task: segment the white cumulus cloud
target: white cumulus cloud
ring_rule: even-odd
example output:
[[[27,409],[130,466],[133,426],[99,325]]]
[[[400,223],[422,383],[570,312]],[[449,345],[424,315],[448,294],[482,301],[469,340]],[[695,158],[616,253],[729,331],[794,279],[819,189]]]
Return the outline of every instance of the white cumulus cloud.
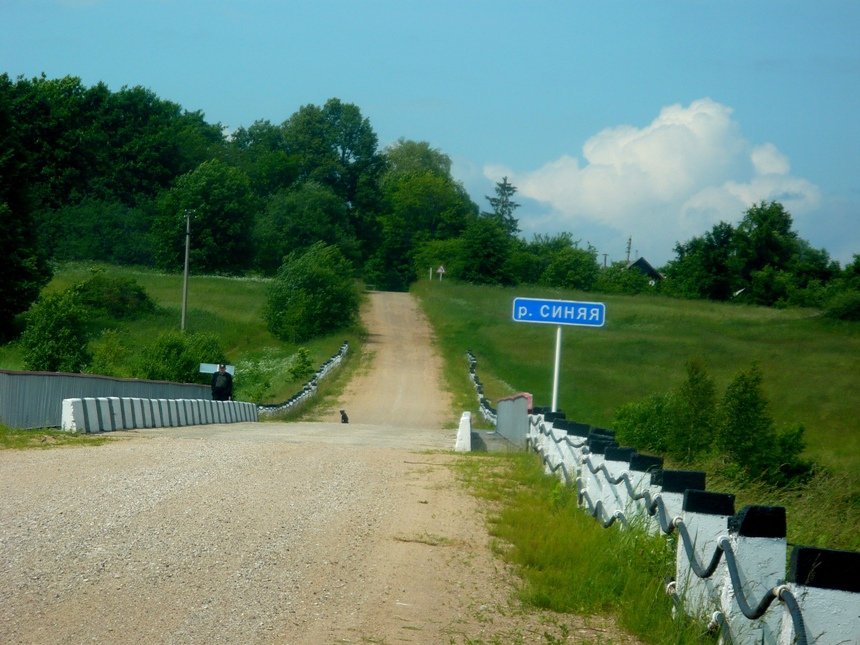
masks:
[[[705,97],[686,106],[674,105],[663,108],[651,123],[641,128],[625,125],[608,128],[589,138],[582,147],[581,158],[565,155],[533,171],[518,172],[502,165],[485,165],[483,175],[494,182],[506,175],[521,195],[546,205],[550,214],[528,221],[526,213],[521,213],[520,226],[525,231],[551,228],[573,232],[602,230],[617,238],[634,237],[636,247],[661,262],[671,258],[674,244],[705,232],[720,221],[737,222],[749,206],[764,199],[780,201],[795,215],[816,208],[821,198],[817,187],[807,180],[791,176],[789,160],[773,143],[753,144],[745,139],[737,122],[733,120],[731,108]]]

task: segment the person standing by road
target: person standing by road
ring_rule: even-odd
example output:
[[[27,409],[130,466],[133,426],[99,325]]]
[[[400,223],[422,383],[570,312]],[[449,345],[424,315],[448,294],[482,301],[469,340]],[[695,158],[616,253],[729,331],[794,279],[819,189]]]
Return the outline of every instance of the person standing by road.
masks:
[[[233,381],[232,376],[226,369],[226,364],[219,364],[217,371],[213,373],[211,386],[212,394],[212,399],[218,401],[223,401],[232,400]]]

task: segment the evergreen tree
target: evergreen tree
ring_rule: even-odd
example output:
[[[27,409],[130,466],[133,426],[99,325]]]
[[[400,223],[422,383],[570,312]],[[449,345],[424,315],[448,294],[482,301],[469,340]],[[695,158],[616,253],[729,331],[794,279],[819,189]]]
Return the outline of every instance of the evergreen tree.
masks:
[[[501,181],[497,182],[495,188],[495,197],[486,196],[493,211],[489,213],[482,213],[486,216],[496,220],[511,237],[516,236],[519,231],[518,220],[514,217],[514,213],[520,204],[513,201],[513,197],[517,191],[516,187],[509,183],[507,177],[503,177]]]

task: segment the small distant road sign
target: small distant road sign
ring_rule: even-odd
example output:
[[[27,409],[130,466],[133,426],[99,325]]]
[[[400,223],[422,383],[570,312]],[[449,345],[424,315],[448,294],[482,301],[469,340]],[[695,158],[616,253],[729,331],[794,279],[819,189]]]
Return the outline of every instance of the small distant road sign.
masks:
[[[559,300],[524,298],[515,298],[513,302],[513,320],[519,322],[596,327],[602,327],[605,323],[605,304],[596,302],[563,301]]]

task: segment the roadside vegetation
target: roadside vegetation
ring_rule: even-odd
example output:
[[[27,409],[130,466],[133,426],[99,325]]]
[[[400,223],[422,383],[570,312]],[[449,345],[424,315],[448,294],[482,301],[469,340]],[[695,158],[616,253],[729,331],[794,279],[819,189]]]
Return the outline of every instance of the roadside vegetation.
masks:
[[[652,296],[609,295],[599,298],[607,305],[607,325],[602,329],[567,328],[562,335],[559,407],[569,419],[618,430],[622,442],[641,451],[664,455],[668,468],[701,469],[708,473],[708,490],[735,493],[737,509],[746,504],[784,505],[788,510],[788,542],[830,548],[860,550],[856,526],[860,525],[860,439],[856,419],[860,378],[860,328],[853,322],[831,320],[810,309],[779,309]],[[520,390],[533,393],[535,405],[550,406],[555,333],[552,325],[530,325],[511,321],[514,296],[582,300],[594,299],[593,294],[537,288],[519,289],[422,281],[413,287],[434,327],[452,390],[464,394],[459,401],[480,426],[477,399],[467,374],[466,349],[474,351],[487,398],[492,401]],[[687,425],[688,443],[667,451],[666,433],[684,431],[657,414],[667,405],[706,416],[707,410],[696,401],[704,381],[713,384],[711,413],[721,410],[737,422],[755,421],[757,434],[715,415],[710,425]],[[691,386],[690,364],[694,370],[700,389]],[[742,455],[731,443],[744,440]],[[684,405],[680,405],[684,388],[691,389]],[[767,467],[774,477],[761,477]]]
[[[665,577],[674,574],[675,538],[649,535],[639,526],[621,531],[616,526],[605,530],[589,515],[577,506],[576,491],[545,474],[541,462],[529,453],[477,453],[456,462],[459,475],[473,493],[485,502],[493,548],[499,556],[516,566],[522,580],[518,598],[526,605],[561,613],[612,616],[624,630],[646,643],[686,645],[717,641],[704,625],[681,618],[673,619],[671,598],[665,593]]]
[[[465,350],[474,352],[487,399],[530,391],[537,405],[551,404],[554,327],[512,322],[514,296],[606,302],[608,323],[601,329],[572,328],[564,331],[559,403],[569,419],[616,429],[620,442],[665,456],[667,466],[706,470],[709,489],[736,493],[737,505],[778,504],[788,508],[789,542],[860,551],[860,436],[856,418],[860,378],[860,254],[844,266],[800,237],[782,203],[762,201],[674,247],[674,258],[658,270],[644,258],[598,262],[598,249],[567,232],[521,238],[515,187],[503,177],[482,209],[451,174],[451,158],[427,142],[403,138],[381,150],[373,127],[357,106],[332,97],[321,106],[306,104],[279,124],[261,120],[231,132],[141,87],[85,86],[79,77],[18,79],[0,73],[0,185],[0,251],[6,263],[0,298],[0,368],[77,372],[206,383],[198,364],[228,362],[236,365],[235,398],[264,403],[284,402],[347,340],[351,349],[345,368],[311,402],[284,416],[301,419],[326,407],[362,360],[361,287],[415,291],[434,326],[456,413],[477,408],[467,370]],[[493,511],[500,551],[522,567],[528,602],[565,611],[617,611],[631,632],[657,634],[657,642],[689,642],[658,625],[640,625],[610,598],[591,606],[561,585],[582,584],[594,573],[580,568],[555,570],[536,559],[548,543],[554,555],[583,548],[601,568],[620,569],[605,585],[638,609],[630,554],[642,554],[649,574],[664,568],[662,547],[600,528],[576,509],[568,491],[533,472],[527,457],[475,457],[471,467],[488,468],[487,477],[469,477],[485,496],[504,492]],[[179,331],[186,227],[190,227],[190,276],[186,331]],[[24,446],[95,440],[37,431],[25,436]],[[2,443],[22,440],[18,432],[1,429]],[[445,281],[425,280],[443,265]],[[601,539],[586,547],[595,529]]]
[[[264,315],[269,289],[275,280],[216,276],[190,276],[186,332],[180,333],[182,274],[167,274],[150,269],[90,263],[60,265],[32,311],[39,312],[45,307],[44,324],[32,325],[19,340],[0,346],[0,365],[5,369],[54,370],[64,365],[60,360],[74,361],[73,370],[119,377],[206,383],[211,376],[199,373],[199,364],[226,361],[236,366],[235,398],[260,403],[279,403],[298,391],[317,367],[337,352],[344,340],[348,340],[352,351],[361,352],[362,331],[356,321],[347,327],[296,343],[279,338],[269,330]],[[116,305],[97,307],[81,302],[83,293],[89,299],[97,289],[102,295],[102,302]],[[46,307],[57,302],[72,303],[69,307]],[[53,342],[58,337],[70,340],[62,343]],[[69,327],[76,333],[60,332]]]
[[[60,446],[97,446],[116,439],[106,435],[92,435],[72,433],[49,429],[25,430],[13,428],[0,424],[0,449],[39,449],[52,448]]]

